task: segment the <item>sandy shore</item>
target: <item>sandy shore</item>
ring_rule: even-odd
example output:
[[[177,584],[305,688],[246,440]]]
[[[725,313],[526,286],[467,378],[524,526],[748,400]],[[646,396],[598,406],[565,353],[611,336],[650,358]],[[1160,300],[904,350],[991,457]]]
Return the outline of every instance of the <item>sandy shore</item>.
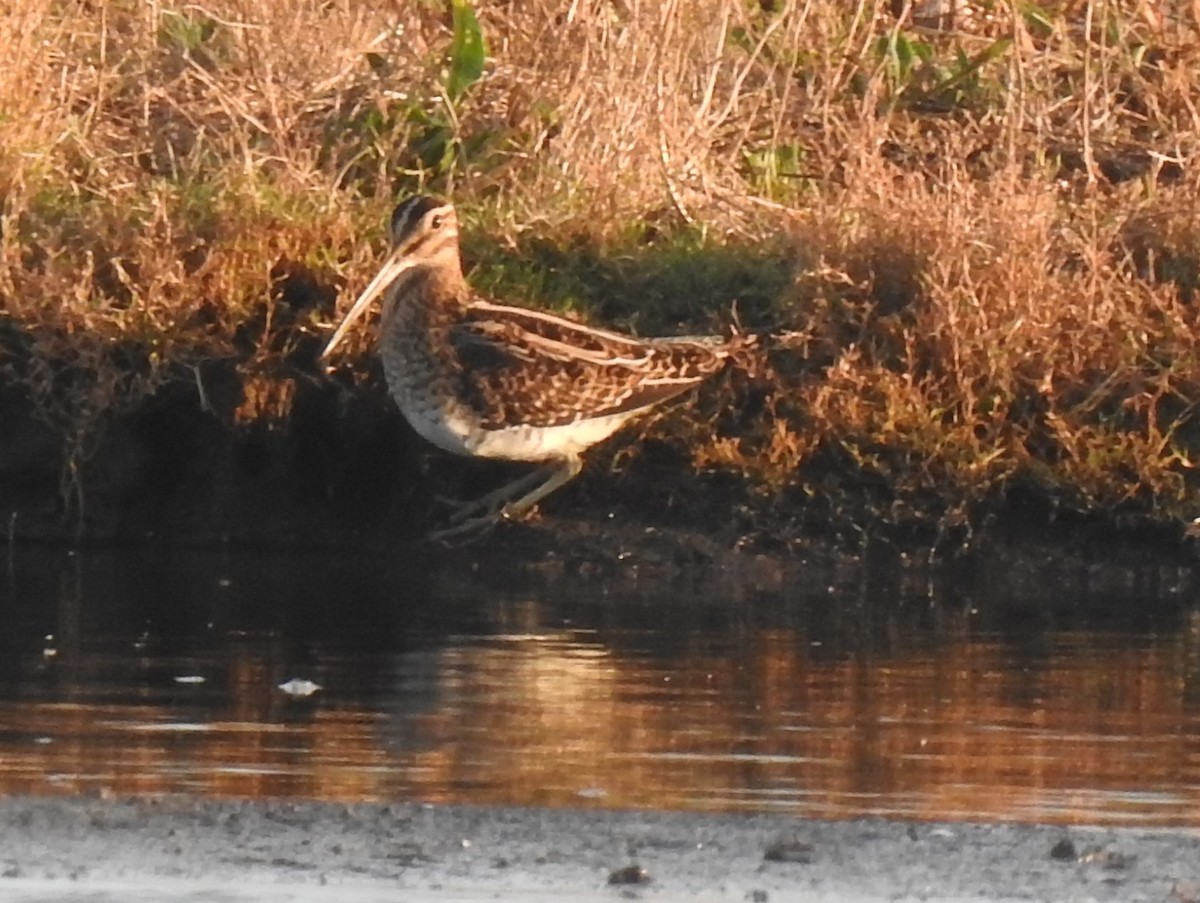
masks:
[[[217,801],[171,797],[151,800],[11,798],[0,801],[0,900],[21,903],[86,900],[98,903],[144,899],[175,901],[365,901],[600,900],[805,901],[963,900],[1200,901],[1200,836],[1195,833],[1000,825],[890,823],[885,821],[821,822],[778,816],[734,816],[416,805],[345,805],[310,803]]]

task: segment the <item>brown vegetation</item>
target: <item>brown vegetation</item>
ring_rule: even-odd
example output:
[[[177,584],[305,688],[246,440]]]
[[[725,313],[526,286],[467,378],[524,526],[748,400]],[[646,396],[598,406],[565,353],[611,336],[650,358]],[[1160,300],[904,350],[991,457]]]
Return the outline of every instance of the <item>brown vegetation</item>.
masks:
[[[1167,0],[1078,0],[1058,3],[747,0],[479,3],[102,3],[17,0],[0,11],[7,56],[0,81],[0,513],[21,508],[18,482],[52,467],[73,510],[84,504],[104,442],[165,399],[222,428],[235,458],[245,435],[293,430],[297,406],[316,398],[347,444],[345,398],[318,373],[314,358],[340,292],[359,288],[373,272],[394,198],[419,188],[451,194],[466,216],[471,277],[481,289],[646,332],[722,329],[735,314],[745,328],[789,335],[769,357],[770,379],[732,380],[730,395],[653,426],[663,448],[686,449],[697,468],[741,474],[753,508],[790,521],[852,508],[854,517],[967,521],[1015,492],[1059,507],[1163,521],[1191,518],[1200,380],[1195,289],[1200,280],[1199,24],[1192,4]],[[344,446],[303,471],[324,496],[338,495]],[[365,334],[350,348],[361,375],[371,372]],[[476,15],[486,47],[474,46]]]

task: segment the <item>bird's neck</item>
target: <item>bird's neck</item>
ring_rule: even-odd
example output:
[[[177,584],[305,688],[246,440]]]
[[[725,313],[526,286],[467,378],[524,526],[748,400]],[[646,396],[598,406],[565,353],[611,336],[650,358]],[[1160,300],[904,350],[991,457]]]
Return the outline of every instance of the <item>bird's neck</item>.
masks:
[[[400,274],[387,293],[383,318],[388,319],[402,310],[457,308],[466,305],[470,292],[456,259],[453,266],[427,263],[418,265]]]

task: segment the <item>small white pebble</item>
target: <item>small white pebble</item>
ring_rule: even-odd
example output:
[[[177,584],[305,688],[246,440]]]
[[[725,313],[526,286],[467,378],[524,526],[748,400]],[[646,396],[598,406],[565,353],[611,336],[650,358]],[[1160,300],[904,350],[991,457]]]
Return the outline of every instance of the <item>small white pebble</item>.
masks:
[[[310,696],[320,690],[321,686],[310,680],[297,678],[293,678],[278,685],[278,689],[291,696],[302,697]]]

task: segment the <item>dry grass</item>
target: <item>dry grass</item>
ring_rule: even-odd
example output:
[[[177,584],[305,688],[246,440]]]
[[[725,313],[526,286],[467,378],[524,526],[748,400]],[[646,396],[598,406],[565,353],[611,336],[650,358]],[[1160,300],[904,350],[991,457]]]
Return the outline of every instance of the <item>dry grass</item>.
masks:
[[[1199,31],[1194,4],[1138,0],[950,3],[823,0],[605,0],[476,4],[489,52],[484,75],[461,94],[446,81],[451,16],[441,3],[253,2],[226,0],[197,4],[15,0],[0,11],[8,58],[0,74],[0,357],[4,383],[62,436],[69,478],[107,425],[173,382],[204,386],[204,369],[221,360],[240,375],[244,398],[217,417],[285,421],[297,384],[319,380],[312,355],[332,316],[336,292],[361,287],[379,254],[384,215],[398,194],[425,187],[454,195],[474,229],[467,246],[479,284],[644,329],[718,327],[735,305],[746,326],[791,332],[793,347],[772,353],[773,380],[757,387],[755,418],[698,414],[660,432],[694,444],[696,466],[734,469],[783,505],[839,488],[884,487],[884,517],[961,511],[1021,487],[1074,507],[1168,518],[1190,517],[1200,378],[1194,292],[1200,282]]]

